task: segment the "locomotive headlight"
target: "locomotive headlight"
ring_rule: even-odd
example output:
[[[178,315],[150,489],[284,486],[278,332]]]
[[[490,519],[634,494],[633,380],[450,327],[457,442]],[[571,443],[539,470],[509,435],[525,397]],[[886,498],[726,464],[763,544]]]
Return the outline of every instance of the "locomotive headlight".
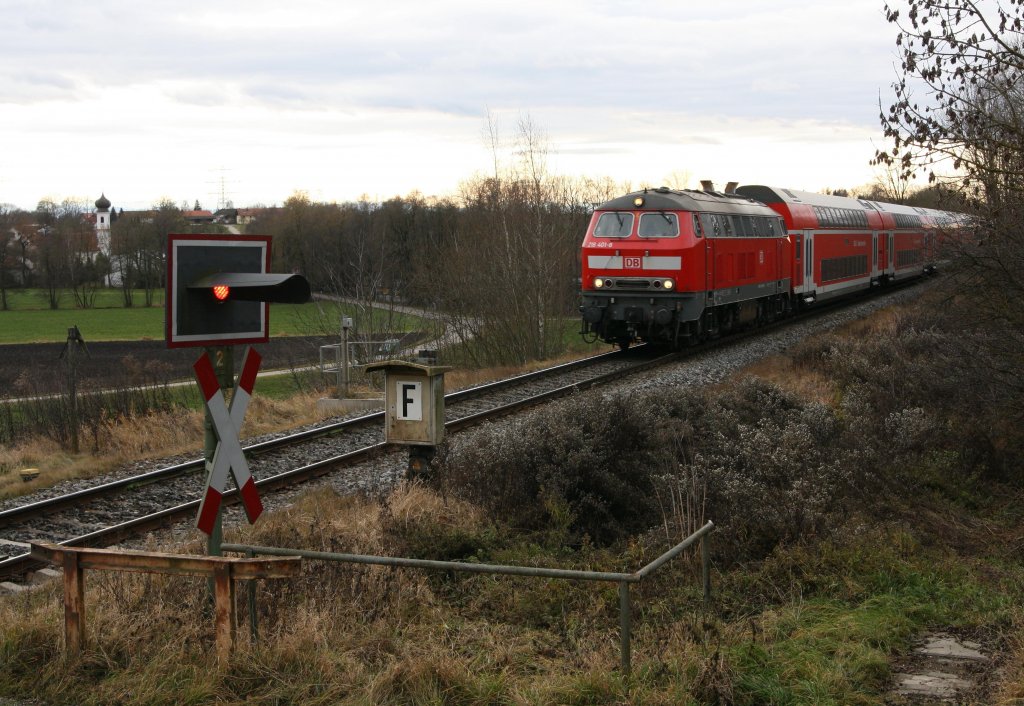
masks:
[[[594,284],[595,288],[603,288],[605,285],[605,280],[599,277],[594,279]]]
[[[644,204],[644,199],[642,196],[638,196],[636,197],[635,197],[633,202],[635,207],[638,208],[642,207]]]
[[[674,284],[673,280],[669,279],[665,279],[662,285],[664,289],[669,290],[673,289],[674,288]]]

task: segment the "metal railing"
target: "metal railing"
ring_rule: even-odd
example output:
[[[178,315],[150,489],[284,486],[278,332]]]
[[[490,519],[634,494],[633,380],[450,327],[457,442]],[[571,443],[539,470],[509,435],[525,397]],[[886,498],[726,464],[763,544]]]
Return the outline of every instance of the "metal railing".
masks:
[[[620,615],[620,651],[622,672],[627,675],[631,672],[631,649],[632,615],[629,585],[640,583],[697,541],[701,541],[703,595],[705,606],[710,602],[711,596],[709,544],[708,536],[715,526],[709,520],[704,526],[634,573],[601,572],[535,567],[468,563],[353,554],[224,543],[221,548],[226,552],[244,553],[250,557],[261,555],[300,557],[307,559],[362,564],[472,573],[495,574],[572,580],[611,582],[618,583]],[[249,588],[249,603],[250,625],[254,638],[257,630],[255,605],[255,582],[251,582]]]

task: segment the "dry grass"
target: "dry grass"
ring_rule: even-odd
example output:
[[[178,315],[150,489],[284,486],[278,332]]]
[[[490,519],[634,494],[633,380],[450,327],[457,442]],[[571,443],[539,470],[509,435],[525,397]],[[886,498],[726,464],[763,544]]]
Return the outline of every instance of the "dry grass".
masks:
[[[52,440],[37,437],[10,447],[0,448],[0,499],[23,495],[65,480],[91,477],[109,472],[129,462],[187,454],[200,455],[203,441],[203,412],[179,409],[173,412],[161,412],[139,417],[122,417],[108,420],[99,427],[97,438],[83,441],[83,447],[99,447],[100,452],[72,455]],[[317,421],[323,416],[316,409],[317,392],[295,394],[290,399],[278,400],[255,396],[251,401],[242,430],[243,438],[281,431]],[[18,470],[32,467],[40,469],[39,477],[27,483],[22,481]]]
[[[42,488],[49,487],[61,481],[81,477],[90,477],[104,472],[111,467],[110,461],[86,455],[74,456],[65,451],[55,441],[38,437],[11,447],[0,447],[0,499],[21,496]],[[40,473],[38,477],[28,482],[22,481],[19,471],[28,468],[38,468]]]
[[[805,402],[816,402],[831,406],[837,402],[837,391],[832,381],[823,373],[809,368],[795,361],[801,349],[815,345],[814,340],[798,344],[785,353],[766,357],[733,373],[719,388],[724,389],[747,377],[757,377],[775,385]],[[890,336],[898,330],[907,315],[905,309],[899,306],[890,306],[876,311],[864,318],[850,322],[836,329],[834,335],[843,339],[863,339]]]
[[[171,413],[163,412],[141,417],[111,419],[101,425],[96,439],[83,439],[83,453],[74,456],[52,440],[39,436],[9,447],[0,447],[0,499],[22,496],[65,480],[94,477],[111,471],[129,462],[187,454],[200,454],[203,441],[203,412],[180,410]],[[252,398],[241,433],[246,438],[272,432],[279,432],[321,420],[327,415],[317,412],[316,402],[321,392],[301,392],[286,399],[273,399],[257,395]],[[576,359],[568,354],[556,359],[535,362],[519,368],[496,368],[480,370],[452,370],[446,376],[447,390],[457,390]],[[29,482],[22,482],[19,471],[26,468],[39,468],[40,476]],[[372,396],[379,394],[367,388],[353,391]]]
[[[553,704],[821,703],[876,703],[857,678],[884,683],[886,654],[907,630],[904,617],[923,609],[916,587],[925,564],[906,567],[912,594],[898,577],[900,566],[885,562],[893,574],[878,601],[903,600],[880,612],[872,601],[850,603],[800,598],[761,610],[746,607],[731,619],[702,612],[694,572],[678,566],[652,586],[634,588],[633,680],[626,681],[619,672],[616,586],[484,576],[462,576],[307,560],[301,578],[260,582],[258,594],[260,641],[252,643],[244,623],[229,663],[218,667],[214,663],[212,621],[205,580],[90,571],[86,586],[88,644],[80,660],[68,663],[61,654],[62,613],[59,581],[20,595],[0,597],[0,694],[54,703],[105,704],[255,703],[260,704]],[[383,502],[311,490],[289,509],[267,515],[255,526],[228,531],[228,541],[373,554],[393,554],[404,528],[425,526],[471,533],[485,532],[489,524],[476,508],[444,498],[408,483]],[[715,578],[720,603],[748,606],[751,590],[774,575],[756,570]],[[851,545],[849,555],[833,556],[843,581],[857,583],[875,575],[855,568],[866,560],[862,550]],[[542,561],[533,545],[521,547],[509,563]],[[820,572],[829,561],[826,553],[795,568]],[[167,551],[202,553],[203,541],[197,538]],[[954,586],[935,598],[943,605],[959,590]],[[934,581],[950,580],[949,571],[937,571]],[[536,612],[548,604],[542,621]]]
[[[774,355],[762,359],[732,374],[723,385],[730,386],[745,378],[752,377],[760,378],[779,387],[785,391],[806,402],[817,402],[828,405],[834,404],[836,396],[836,390],[830,380],[820,373],[797,364],[787,355]]]
[[[888,334],[896,330],[900,323],[908,313],[903,305],[893,305],[876,310],[865,317],[850,322],[835,329],[835,333],[843,337],[859,339]]]
[[[0,657],[9,668],[0,688],[47,699],[85,703],[182,703],[229,702],[334,704],[425,703],[468,704],[561,702],[577,690],[578,680],[598,682],[600,690],[619,691],[619,677],[610,676],[618,659],[614,618],[597,620],[564,637],[517,623],[484,618],[462,605],[476,585],[422,572],[307,561],[302,579],[264,582],[259,591],[261,641],[251,645],[244,625],[239,632],[239,644],[228,666],[212,669],[212,630],[205,581],[187,578],[92,572],[87,583],[89,644],[80,662],[68,664],[61,657],[59,582],[33,593],[0,600]],[[362,553],[389,553],[392,529],[408,523],[433,522],[467,531],[478,530],[482,519],[476,509],[443,499],[417,486],[405,485],[385,503],[312,491],[292,507],[228,537],[236,541]],[[202,553],[202,541],[166,550]],[[587,608],[606,616],[609,607],[602,598]]]
[[[455,391],[518,375],[581,359],[579,352],[574,352],[541,361],[533,361],[520,366],[507,366],[477,369],[455,369],[445,374],[445,386],[447,391]],[[596,350],[584,358],[609,352],[604,350]]]

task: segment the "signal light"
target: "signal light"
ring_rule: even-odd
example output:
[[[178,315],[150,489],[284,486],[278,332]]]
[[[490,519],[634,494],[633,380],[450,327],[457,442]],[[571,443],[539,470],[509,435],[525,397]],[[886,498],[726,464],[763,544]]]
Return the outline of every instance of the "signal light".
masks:
[[[231,345],[266,342],[269,338],[269,315],[271,302],[302,303],[311,300],[310,284],[302,275],[269,273],[271,236],[248,236],[193,234],[171,234],[168,238],[166,316],[166,339],[168,347]]]
[[[289,303],[304,303],[310,301],[311,293],[309,284],[301,275],[285,274],[237,272],[218,272],[192,280],[186,286],[189,291],[198,291],[211,290],[217,301],[223,301],[229,298],[233,301],[251,301]]]

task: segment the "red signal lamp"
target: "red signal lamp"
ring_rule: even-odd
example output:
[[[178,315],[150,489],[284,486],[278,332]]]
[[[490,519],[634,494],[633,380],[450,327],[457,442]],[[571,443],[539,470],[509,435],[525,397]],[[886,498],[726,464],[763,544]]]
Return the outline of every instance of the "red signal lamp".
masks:
[[[221,301],[225,301],[229,297],[230,293],[230,286],[221,284],[213,286],[212,291],[214,296],[216,300]]]

